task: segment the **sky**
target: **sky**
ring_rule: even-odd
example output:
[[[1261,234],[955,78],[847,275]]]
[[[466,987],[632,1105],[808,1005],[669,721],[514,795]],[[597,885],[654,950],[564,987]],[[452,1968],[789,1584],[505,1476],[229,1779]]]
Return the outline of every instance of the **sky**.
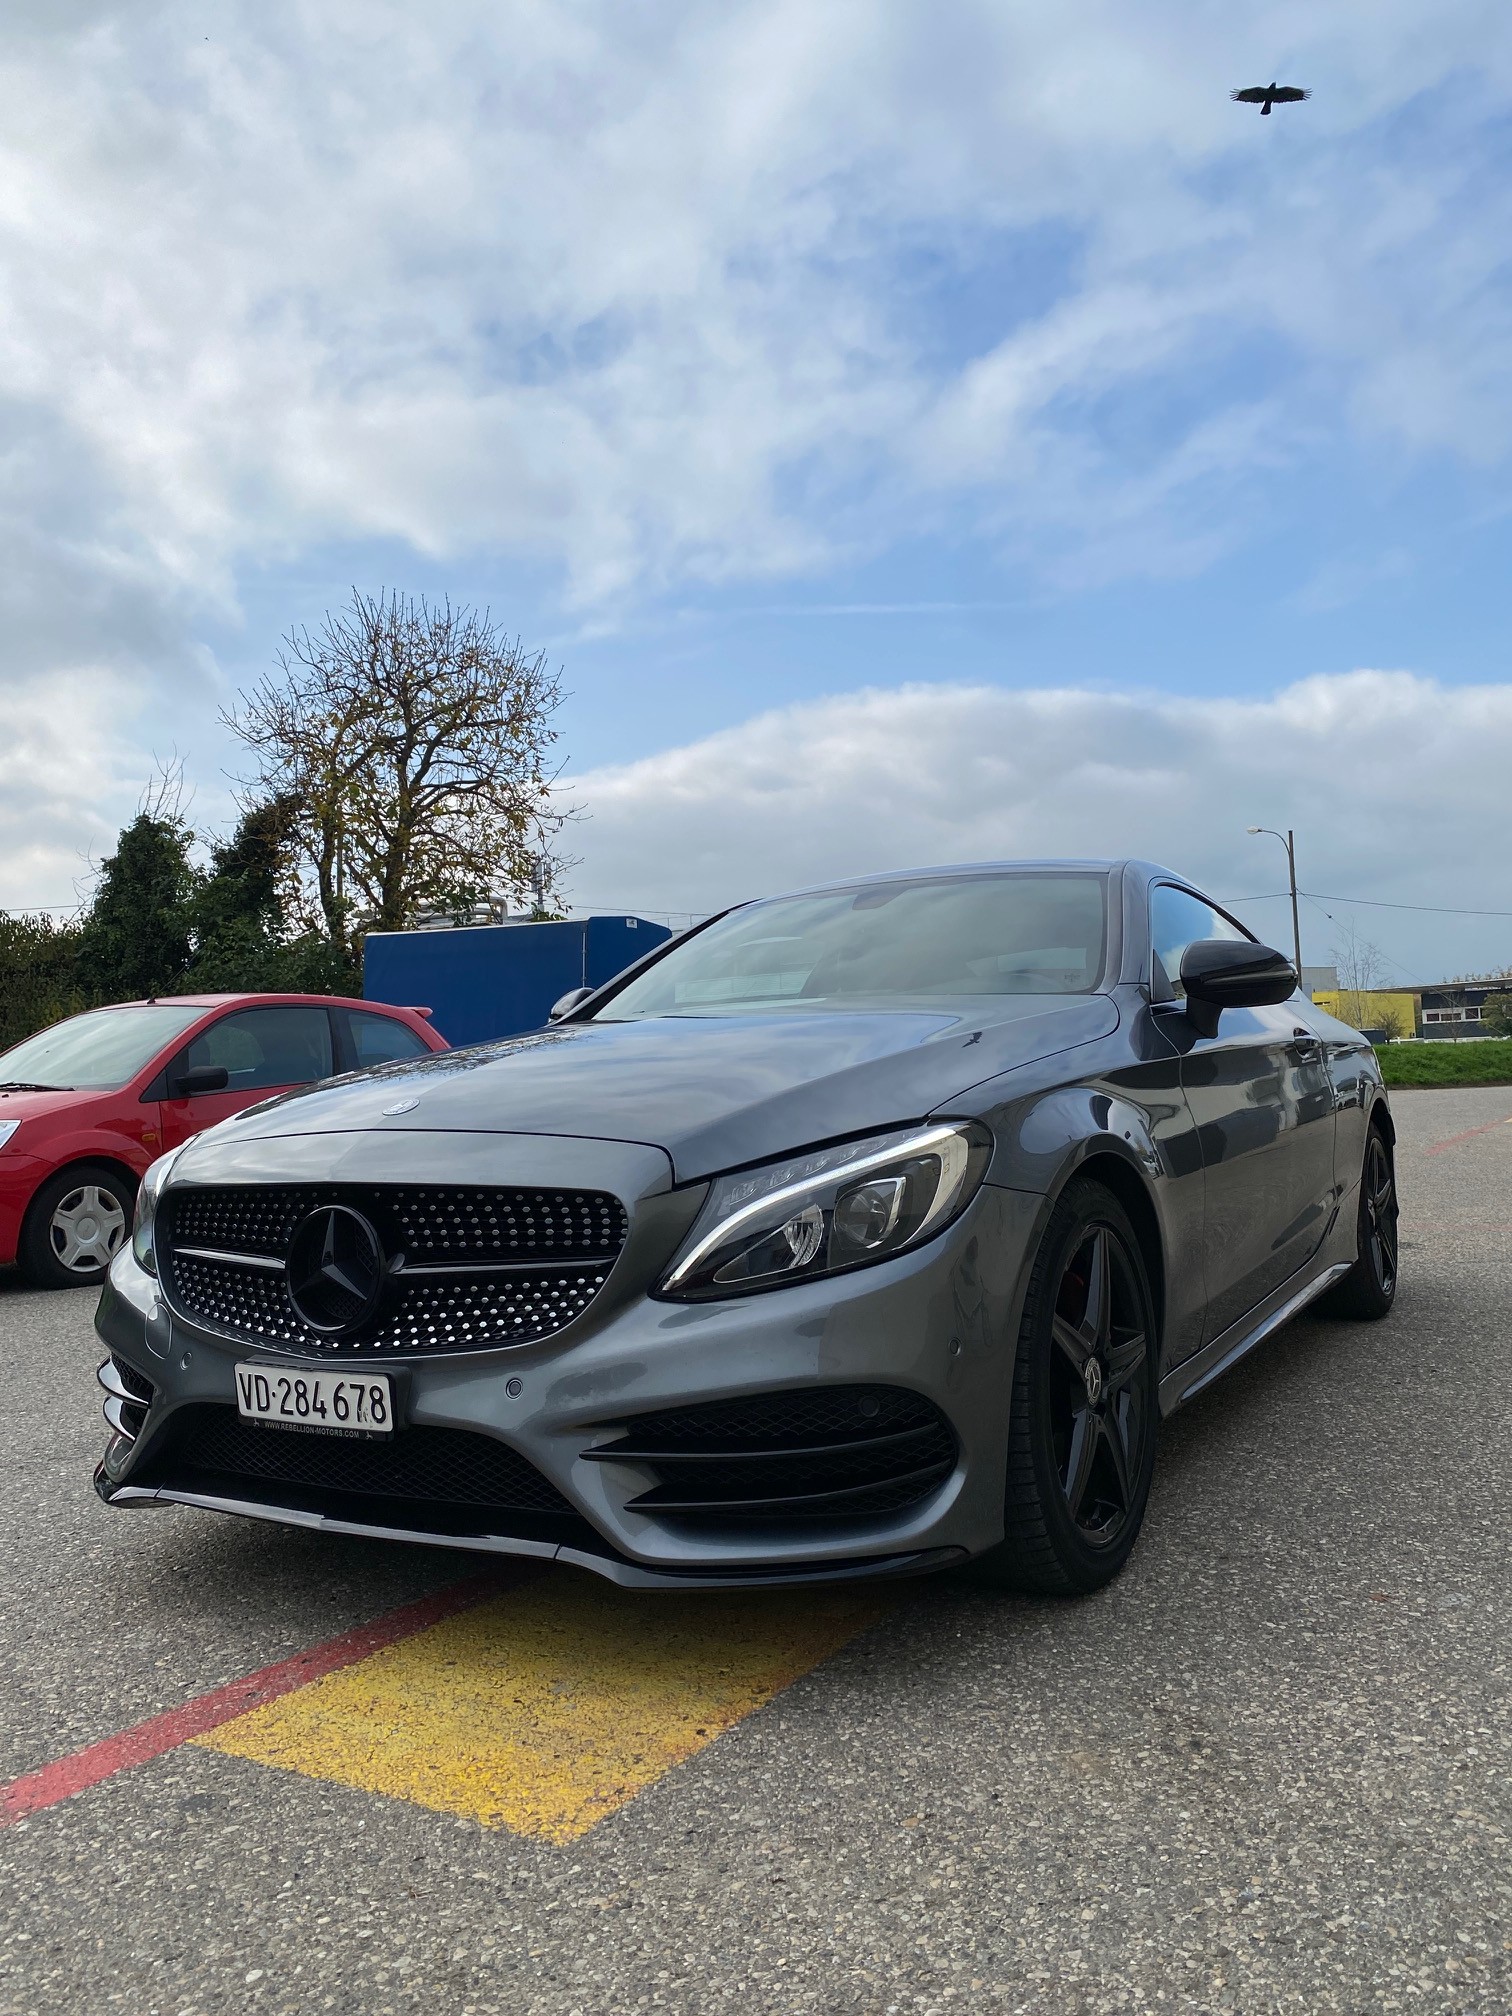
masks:
[[[1380,948],[1382,978],[1426,979],[1512,963],[1508,782],[1512,775],[1512,19],[1491,0],[1221,4],[1076,0],[1030,10],[991,0],[486,0],[143,3],[9,0],[0,28],[0,906],[71,908],[159,760],[181,757],[205,834],[230,820],[238,753],[218,717],[274,660],[280,637],[362,586],[481,603],[563,669],[560,751],[574,902],[674,915],[856,870],[1046,853],[1128,853],[1169,861],[1287,946],[1284,855],[1255,825],[1296,831],[1306,959],[1321,964],[1350,928]],[[1227,93],[1277,76],[1315,94],[1263,120]]]

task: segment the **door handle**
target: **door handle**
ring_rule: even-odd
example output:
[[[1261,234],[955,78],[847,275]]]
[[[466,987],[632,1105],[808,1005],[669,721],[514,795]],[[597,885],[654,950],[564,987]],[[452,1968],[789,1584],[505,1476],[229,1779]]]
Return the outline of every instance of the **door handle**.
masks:
[[[1299,1027],[1293,1029],[1291,1047],[1300,1055],[1318,1055],[1322,1049],[1322,1040],[1314,1032]]]

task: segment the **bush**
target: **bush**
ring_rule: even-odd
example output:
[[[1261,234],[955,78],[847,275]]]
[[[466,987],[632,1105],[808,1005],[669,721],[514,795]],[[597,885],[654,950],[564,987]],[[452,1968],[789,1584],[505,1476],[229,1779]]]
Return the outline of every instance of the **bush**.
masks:
[[[78,963],[82,928],[75,921],[58,924],[47,918],[13,917],[0,912],[0,1049],[8,1048],[31,1033],[91,1005],[91,997]]]
[[[177,991],[191,958],[191,908],[200,879],[189,856],[195,836],[176,814],[159,815],[145,809],[120,833],[116,851],[103,862],[98,886],[80,935],[80,972],[95,1002],[144,999]]]
[[[197,952],[186,972],[170,991],[176,994],[246,992],[339,994],[360,997],[362,989],[361,947],[350,957],[328,940],[312,934],[286,942],[274,941],[257,929],[227,929]]]

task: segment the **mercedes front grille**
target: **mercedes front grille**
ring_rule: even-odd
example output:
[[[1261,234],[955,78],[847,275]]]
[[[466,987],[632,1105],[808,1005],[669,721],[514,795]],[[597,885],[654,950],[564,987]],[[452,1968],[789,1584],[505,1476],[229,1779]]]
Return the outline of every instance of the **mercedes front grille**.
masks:
[[[453,1352],[527,1343],[555,1334],[581,1315],[602,1289],[626,1239],[629,1219],[619,1198],[597,1191],[449,1186],[327,1184],[194,1187],[169,1192],[160,1222],[159,1268],[169,1303],[183,1316],[224,1336],[286,1352],[344,1358]],[[358,1215],[376,1236],[382,1291],[363,1320],[346,1329],[321,1328],[304,1319],[291,1296],[287,1262],[296,1234],[315,1214],[334,1206]]]

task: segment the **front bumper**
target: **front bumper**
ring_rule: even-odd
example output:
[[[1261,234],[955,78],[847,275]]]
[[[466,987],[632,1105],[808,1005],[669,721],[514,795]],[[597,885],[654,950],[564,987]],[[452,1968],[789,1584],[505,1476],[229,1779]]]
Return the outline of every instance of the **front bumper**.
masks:
[[[958,1223],[921,1250],[869,1269],[730,1302],[686,1305],[655,1301],[624,1283],[564,1332],[526,1346],[385,1359],[381,1368],[397,1379],[405,1428],[454,1429],[495,1439],[526,1459],[570,1508],[570,1523],[474,1518],[416,1500],[395,1520],[271,1485],[225,1492],[173,1472],[173,1421],[183,1408],[235,1408],[234,1366],[279,1355],[214,1335],[173,1313],[128,1250],[114,1262],[96,1322],[115,1359],[151,1386],[150,1404],[125,1416],[135,1435],[117,1429],[95,1479],[100,1495],[114,1505],[178,1502],[308,1527],[572,1562],[632,1587],[745,1586],[921,1572],[978,1554],[1001,1539],[1008,1412],[1023,1281],[1045,1200],[985,1185]],[[657,1478],[642,1465],[584,1455],[621,1435],[636,1416],[703,1403],[871,1386],[921,1395],[946,1417],[958,1447],[953,1469],[925,1499],[893,1513],[706,1526],[633,1508]]]

